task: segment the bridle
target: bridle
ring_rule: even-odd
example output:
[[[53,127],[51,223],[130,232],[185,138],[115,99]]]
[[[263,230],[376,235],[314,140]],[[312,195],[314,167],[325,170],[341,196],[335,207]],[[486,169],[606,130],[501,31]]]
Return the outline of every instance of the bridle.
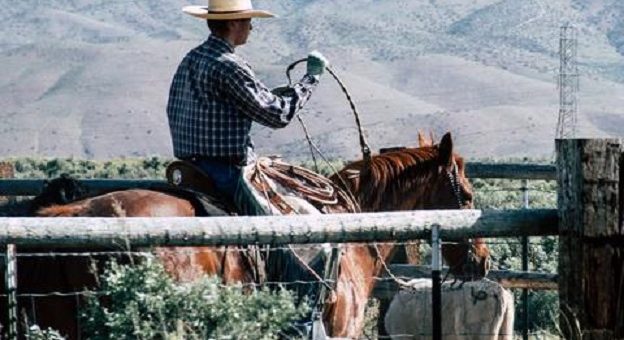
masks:
[[[447,173],[447,177],[451,186],[452,190],[457,202],[457,208],[462,209],[463,197],[461,186],[459,179],[458,168],[457,164],[454,159],[451,169]]]

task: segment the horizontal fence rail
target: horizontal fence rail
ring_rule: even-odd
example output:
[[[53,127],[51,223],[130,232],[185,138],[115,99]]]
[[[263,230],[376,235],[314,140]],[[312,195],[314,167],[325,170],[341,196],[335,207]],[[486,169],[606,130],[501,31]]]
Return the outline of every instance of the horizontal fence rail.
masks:
[[[466,164],[466,176],[469,178],[494,179],[516,179],[539,180],[556,180],[556,166],[552,165],[518,164],[505,164],[471,163]]]
[[[558,274],[500,270],[492,270],[488,273],[487,278],[500,284],[504,287],[510,289],[525,288],[535,290],[558,290]],[[431,278],[431,267],[427,266],[419,266],[400,264],[393,264],[388,267],[394,276],[406,280],[425,278]],[[374,297],[384,299],[391,299],[400,287],[400,286],[395,280],[383,280],[377,282],[373,293]],[[442,271],[442,277],[446,276],[447,268]]]
[[[88,179],[86,180],[79,180],[80,183],[84,184],[90,193],[107,192],[119,190],[136,189],[152,189],[165,188],[169,187],[166,181],[158,180],[130,180],[108,179]],[[45,180],[39,179],[0,179],[0,195],[9,196],[34,196],[40,194],[43,188]]]
[[[369,242],[402,241],[429,238],[432,225],[441,226],[440,237],[445,240],[478,237],[505,237],[557,235],[557,210],[520,210],[498,211],[462,210],[439,210],[384,213],[281,216],[189,218],[0,218],[0,244],[10,244],[49,247],[111,247],[128,244],[139,247],[160,246],[183,246],[265,244],[279,245],[336,242]]]
[[[468,163],[466,167],[466,173],[469,178],[479,178],[522,179],[545,180],[556,180],[556,167],[551,165],[513,164],[500,164]],[[80,180],[91,193],[130,189],[154,189],[167,187],[167,182],[160,180],[128,180],[106,179]],[[44,184],[44,180],[36,179],[4,179],[0,181],[0,195],[9,196],[29,196],[38,195],[41,191]]]

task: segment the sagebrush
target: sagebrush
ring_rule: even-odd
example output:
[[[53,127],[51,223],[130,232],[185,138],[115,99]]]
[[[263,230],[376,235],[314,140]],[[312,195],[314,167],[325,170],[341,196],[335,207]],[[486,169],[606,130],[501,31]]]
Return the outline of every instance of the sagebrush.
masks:
[[[309,310],[304,302],[297,306],[291,293],[283,288],[273,292],[267,288],[257,289],[240,285],[222,285],[219,278],[206,276],[191,283],[178,283],[167,274],[161,264],[155,259],[149,258],[139,264],[125,266],[111,261],[100,278],[101,286],[91,295],[87,295],[86,307],[81,314],[83,330],[87,338],[95,340],[134,339],[277,339],[280,335],[290,331],[293,324]]]

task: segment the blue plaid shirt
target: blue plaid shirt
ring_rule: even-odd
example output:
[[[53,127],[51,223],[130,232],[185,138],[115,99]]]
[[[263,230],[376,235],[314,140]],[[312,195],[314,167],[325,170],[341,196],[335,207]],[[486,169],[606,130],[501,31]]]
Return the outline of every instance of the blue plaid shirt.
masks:
[[[294,84],[285,94],[275,95],[257,79],[249,65],[241,58],[234,53],[234,48],[224,39],[211,35],[204,43],[189,52],[180,64],[172,82],[167,109],[175,156],[181,158],[193,156],[222,157],[236,156],[245,157],[249,147],[253,147],[249,134],[253,121],[272,128],[282,128],[288,125],[295,115],[308,100],[318,82],[314,77],[305,76],[300,83]]]

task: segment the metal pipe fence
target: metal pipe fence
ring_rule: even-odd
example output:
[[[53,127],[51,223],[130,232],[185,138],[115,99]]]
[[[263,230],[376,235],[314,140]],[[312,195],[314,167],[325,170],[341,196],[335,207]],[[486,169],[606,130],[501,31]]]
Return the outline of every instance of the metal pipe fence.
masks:
[[[18,250],[22,247],[62,248],[66,249],[100,247],[118,249],[122,247],[178,246],[214,246],[260,244],[283,246],[294,244],[405,241],[430,238],[432,230],[438,230],[441,238],[452,239],[471,237],[516,237],[524,235],[557,235],[556,210],[518,211],[421,211],[389,213],[254,217],[176,218],[0,218],[0,243],[16,245]],[[87,294],[87,292],[51,292],[47,294],[19,295],[19,297],[33,299],[54,296],[69,296]],[[7,280],[9,298],[16,291],[15,280]],[[15,255],[7,250],[6,263],[15,263]],[[323,283],[318,280],[291,283],[317,285]],[[45,252],[17,255],[26,257],[45,256]],[[17,315],[16,305],[11,305],[10,315]],[[387,277],[374,278],[379,281],[390,281]],[[282,281],[274,284],[289,285]],[[68,256],[79,253],[59,255]],[[96,254],[108,254],[104,251]]]
[[[213,221],[208,229],[189,220],[167,221],[165,229],[152,234],[152,223],[138,219],[119,220],[112,225],[103,219],[75,219],[64,221],[58,219],[54,222],[29,220],[0,219],[0,224],[5,232],[0,232],[0,243],[24,245],[35,243],[38,247],[69,246],[83,247],[93,242],[92,246],[111,246],[107,238],[113,239],[112,246],[119,250],[120,245],[153,246],[208,245],[231,244],[270,244],[274,246],[326,242],[382,242],[386,240],[401,241],[430,238],[432,229],[441,227],[441,239],[451,239],[459,237],[523,237],[523,272],[495,271],[490,277],[507,287],[518,288],[524,284],[525,289],[553,289],[556,285],[556,274],[528,273],[528,246],[535,243],[529,241],[528,235],[557,235],[557,219],[555,210],[528,210],[473,214],[464,212],[462,218],[447,211],[430,215],[423,220],[406,223],[413,215],[404,219],[384,214],[362,218],[350,214],[347,221],[310,217],[310,221],[301,222],[306,216],[293,217],[286,223],[294,223],[289,227],[280,229],[276,232],[272,227],[281,225],[272,217],[255,221],[249,229],[235,229],[219,242],[214,242],[214,237],[221,231],[232,230],[234,220]],[[529,208],[528,196],[530,191],[544,192],[544,189],[534,188],[530,190],[528,180],[555,180],[556,170],[554,166],[506,164],[495,164],[469,163],[466,170],[468,177],[487,179],[522,179],[522,186],[495,190],[482,190],[483,193],[498,191],[521,191],[523,208]],[[143,180],[86,180],[82,181],[91,192],[97,192],[135,188],[155,189],[167,185],[163,181]],[[44,182],[40,180],[0,180],[0,195],[14,196],[39,194]],[[88,292],[51,292],[47,294],[17,294],[12,285],[7,285],[8,291],[7,298],[39,298],[51,296],[80,296]],[[383,290],[392,291],[398,289],[393,278],[383,276],[374,278],[378,283],[375,294],[381,296]],[[86,256],[145,254],[149,253],[124,250],[104,251],[82,253]],[[56,256],[61,257],[80,256],[81,253],[59,253],[32,252],[18,255],[16,257]],[[523,338],[528,337],[528,294],[523,293],[523,317],[524,321]],[[67,236],[78,230],[68,229],[70,223],[88,225],[83,235],[74,240]],[[504,280],[516,280],[524,274],[523,283],[515,286]],[[407,278],[430,277],[413,272],[401,277]],[[15,263],[14,257],[7,251],[6,264]],[[319,284],[319,281],[299,282],[293,284]],[[362,226],[352,227],[354,222],[365,222]],[[392,271],[401,271],[400,267],[390,266]],[[531,287],[527,282],[542,282]],[[245,220],[245,225],[249,225],[252,220]],[[129,229],[137,230],[141,231],[128,233]],[[330,232],[337,225],[338,231]],[[295,231],[305,230],[300,234]],[[25,227],[20,231],[20,225]]]

